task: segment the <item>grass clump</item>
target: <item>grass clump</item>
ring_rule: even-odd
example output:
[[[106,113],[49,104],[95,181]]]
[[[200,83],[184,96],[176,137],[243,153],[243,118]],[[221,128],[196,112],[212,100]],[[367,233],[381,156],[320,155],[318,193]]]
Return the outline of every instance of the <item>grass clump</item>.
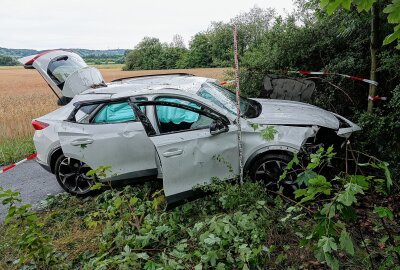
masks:
[[[27,137],[23,138],[14,139],[10,138],[2,141],[0,145],[0,165],[7,165],[25,158],[30,155],[36,151],[31,137]]]

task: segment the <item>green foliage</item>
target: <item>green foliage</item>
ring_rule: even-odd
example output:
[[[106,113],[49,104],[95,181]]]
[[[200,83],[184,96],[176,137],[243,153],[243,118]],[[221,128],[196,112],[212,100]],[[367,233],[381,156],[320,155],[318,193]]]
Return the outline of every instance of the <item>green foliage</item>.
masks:
[[[303,166],[304,173],[310,176],[305,182],[302,175],[296,180],[302,187],[295,191],[295,198],[302,198],[294,207],[292,206],[287,209],[287,216],[280,221],[285,222],[292,220],[299,220],[304,223],[304,212],[312,216],[315,221],[314,225],[304,228],[299,234],[303,236],[301,242],[305,246],[309,246],[315,251],[315,255],[318,260],[325,263],[332,269],[339,269],[341,263],[339,254],[346,253],[350,256],[355,256],[357,248],[354,239],[349,230],[351,227],[359,218],[355,209],[359,198],[365,199],[366,192],[380,191],[383,187],[376,187],[373,185],[375,176],[353,175],[344,175],[338,176],[328,181],[326,177],[318,173],[320,169],[326,166],[335,155],[332,148],[325,150],[320,148],[316,153],[312,155],[308,164]],[[393,214],[387,207],[375,207],[374,212],[381,218],[393,219]],[[395,242],[392,237],[392,246],[385,249],[384,256],[395,264],[395,258],[390,255],[395,254],[393,247]],[[372,163],[363,165],[382,170],[387,170],[387,164],[377,165]],[[391,176],[389,171],[386,182],[389,183]],[[298,159],[296,159],[296,164],[299,164]],[[393,265],[389,263],[387,266]]]
[[[18,61],[14,58],[10,56],[0,55],[0,66],[14,66],[19,65]]]
[[[64,268],[63,264],[59,261],[63,258],[53,250],[54,249],[50,242],[50,238],[43,233],[43,224],[40,222],[37,214],[29,210],[31,206],[30,204],[21,205],[21,199],[19,199],[19,192],[15,192],[11,190],[5,190],[0,186],[0,197],[2,200],[2,204],[8,206],[8,212],[5,218],[5,224],[9,226],[9,230],[13,232],[19,236],[15,240],[15,244],[19,251],[19,258],[14,263],[19,266],[26,265],[33,265],[40,269],[46,269],[49,267],[56,266],[60,269]]]
[[[372,246],[366,246],[355,228],[359,219],[356,208],[360,201],[365,202],[367,193],[387,188],[386,182],[375,182],[376,176],[352,175],[341,174],[333,179],[320,173],[334,158],[333,148],[325,150],[321,148],[308,158],[309,163],[302,165],[302,158],[296,156],[287,166],[287,171],[300,166],[304,172],[297,180],[301,185],[295,195],[303,200],[296,202],[290,199],[290,204],[284,202],[280,197],[273,198],[265,194],[263,183],[247,181],[242,185],[216,179],[211,184],[201,187],[208,195],[193,202],[189,202],[167,211],[165,199],[160,183],[156,182],[105,191],[96,197],[81,199],[64,194],[49,197],[42,204],[43,213],[27,212],[27,206],[16,206],[18,194],[11,191],[1,192],[10,208],[5,242],[12,249],[7,252],[8,260],[12,259],[27,269],[43,268],[72,269],[245,269],[272,268],[322,268],[324,264],[334,269],[344,266],[357,266],[361,269],[371,266],[365,258]],[[391,270],[398,262],[397,253],[400,239],[392,228],[395,221],[394,213],[384,205],[374,207],[376,230],[379,234],[379,243],[385,248],[373,250],[381,259],[371,258]],[[109,166],[102,166],[88,174],[99,176],[109,173]],[[384,166],[372,162],[363,166],[384,171]],[[71,235],[67,239],[64,235],[69,229]],[[0,252],[4,251],[5,245],[0,243]],[[68,249],[59,244],[67,241]],[[225,163],[220,157],[214,157],[217,161]],[[313,253],[320,263],[312,259]],[[77,247],[81,252],[73,254]],[[35,245],[27,245],[31,240]],[[83,241],[79,236],[87,237]],[[21,227],[21,222],[27,225]]]
[[[260,136],[266,141],[270,141],[274,139],[275,136],[278,132],[274,126],[262,125],[254,123],[249,122],[249,125],[256,131],[260,132]]]
[[[349,10],[353,4],[357,9],[358,12],[369,11],[373,5],[378,2],[375,0],[320,0],[320,4],[322,8],[326,9],[328,14],[332,14],[336,10],[341,7],[345,8],[345,9]],[[383,42],[384,45],[387,45],[397,40],[399,41],[398,46],[399,50],[400,48],[400,0],[392,0],[384,9],[384,13],[388,14],[387,19],[388,23],[395,24],[394,28],[394,32],[386,37]]]
[[[179,67],[179,63],[182,59],[186,53],[186,49],[180,44],[174,45],[163,44],[156,38],[145,37],[134,49],[128,52],[125,58],[125,66],[122,68],[125,70],[143,70],[160,69],[174,69]]]

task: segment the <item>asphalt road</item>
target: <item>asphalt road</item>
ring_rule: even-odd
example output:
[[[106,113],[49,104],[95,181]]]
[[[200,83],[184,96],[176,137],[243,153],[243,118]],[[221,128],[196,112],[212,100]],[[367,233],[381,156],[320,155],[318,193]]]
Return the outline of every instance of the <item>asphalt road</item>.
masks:
[[[48,172],[38,165],[35,161],[28,161],[0,175],[0,185],[5,189],[11,189],[20,192],[23,203],[30,203],[34,208],[38,206],[41,200],[45,199],[50,194],[57,194],[63,192],[63,190],[59,185],[54,175]],[[0,223],[2,223],[6,214],[7,208],[0,203]]]

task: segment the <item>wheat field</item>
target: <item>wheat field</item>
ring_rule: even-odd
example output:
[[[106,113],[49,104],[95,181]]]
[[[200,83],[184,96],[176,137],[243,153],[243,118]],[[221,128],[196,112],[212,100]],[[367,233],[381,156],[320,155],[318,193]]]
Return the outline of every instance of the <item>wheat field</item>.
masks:
[[[31,136],[34,130],[31,125],[31,120],[35,118],[46,114],[57,108],[57,99],[43,79],[36,70],[27,70],[20,67],[18,68],[14,67],[10,68],[0,67],[0,145],[9,141],[27,138]],[[121,66],[118,65],[114,66],[98,66],[106,81],[110,81],[117,78],[149,74],[172,73],[177,72],[190,73],[195,75],[219,79],[223,80],[225,73],[223,68],[212,68],[179,70],[163,70],[141,71],[120,71]]]

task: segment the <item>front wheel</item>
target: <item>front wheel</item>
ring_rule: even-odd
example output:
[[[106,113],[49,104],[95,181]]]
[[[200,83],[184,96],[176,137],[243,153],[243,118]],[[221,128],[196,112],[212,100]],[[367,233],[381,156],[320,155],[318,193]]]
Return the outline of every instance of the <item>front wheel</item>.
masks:
[[[283,191],[283,194],[290,197],[293,196],[293,192],[298,189],[298,185],[296,182],[297,177],[297,173],[295,169],[288,170],[285,178],[280,181],[280,176],[282,175],[288,164],[292,159],[293,155],[289,153],[267,153],[256,160],[252,165],[249,171],[249,175],[252,180],[257,181],[264,183],[265,187],[267,191],[279,191],[282,187]]]
[[[81,196],[88,195],[92,192],[91,188],[95,182],[95,177],[89,177],[85,174],[91,170],[91,169],[88,165],[78,160],[61,155],[57,160],[55,166],[55,174],[58,182],[63,189],[69,193],[76,196]]]

